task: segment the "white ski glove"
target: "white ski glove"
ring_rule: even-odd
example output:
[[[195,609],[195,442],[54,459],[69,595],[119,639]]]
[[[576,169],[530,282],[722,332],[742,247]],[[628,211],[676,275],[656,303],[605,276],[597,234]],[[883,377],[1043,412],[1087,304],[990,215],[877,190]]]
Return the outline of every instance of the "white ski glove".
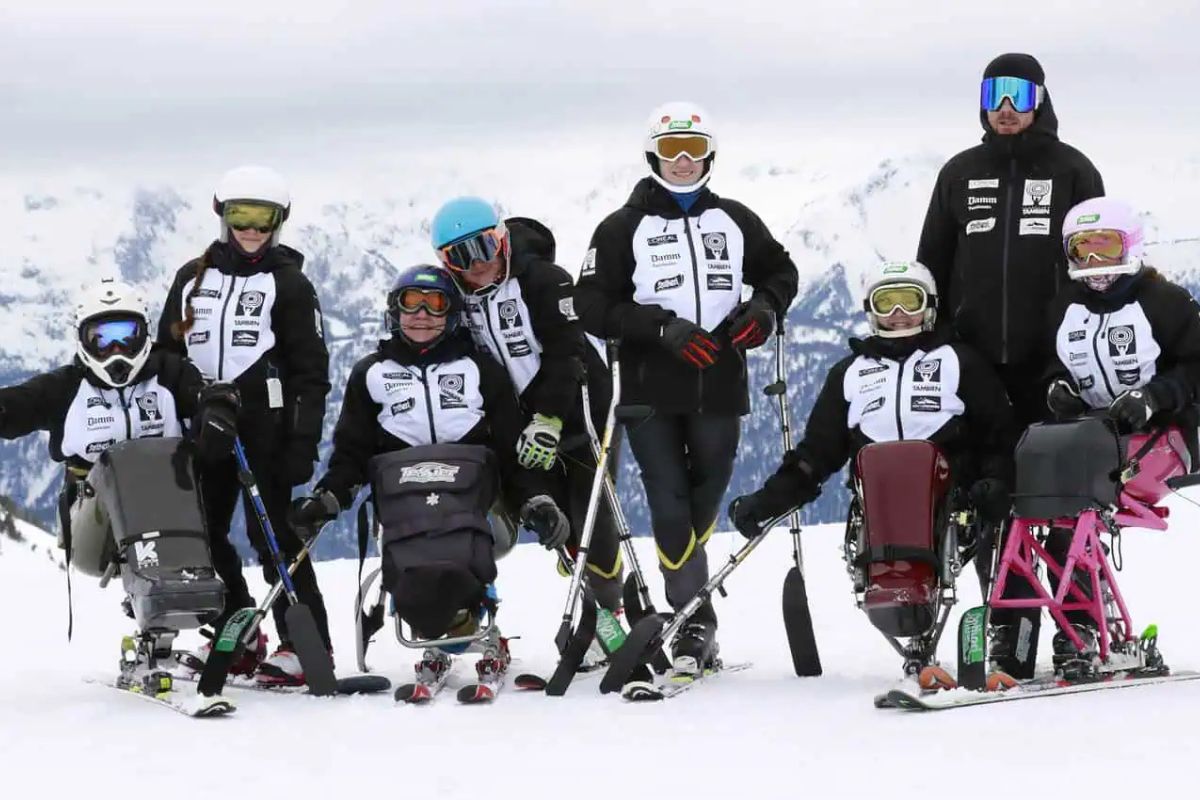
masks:
[[[558,418],[540,414],[535,414],[520,436],[516,448],[518,462],[523,468],[549,470],[553,467],[557,454],[557,448],[561,437],[562,421]]]

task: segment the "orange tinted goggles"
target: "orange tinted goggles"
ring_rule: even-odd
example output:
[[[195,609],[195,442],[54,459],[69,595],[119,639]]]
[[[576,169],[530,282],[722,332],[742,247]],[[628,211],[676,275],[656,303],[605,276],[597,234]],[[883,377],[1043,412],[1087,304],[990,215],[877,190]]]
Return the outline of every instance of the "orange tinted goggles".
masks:
[[[673,162],[686,154],[692,161],[699,161],[708,157],[711,151],[711,140],[705,136],[689,135],[687,136],[664,136],[655,140],[655,147],[658,157],[669,162]]]
[[[1081,266],[1086,266],[1090,262],[1119,262],[1123,260],[1127,251],[1124,235],[1120,231],[1107,229],[1078,232],[1069,237],[1066,244],[1067,257],[1073,262]]]
[[[407,313],[415,313],[423,308],[433,316],[445,316],[451,309],[451,300],[444,292],[437,290],[425,290],[409,287],[399,293],[396,299],[396,303],[400,311]]]

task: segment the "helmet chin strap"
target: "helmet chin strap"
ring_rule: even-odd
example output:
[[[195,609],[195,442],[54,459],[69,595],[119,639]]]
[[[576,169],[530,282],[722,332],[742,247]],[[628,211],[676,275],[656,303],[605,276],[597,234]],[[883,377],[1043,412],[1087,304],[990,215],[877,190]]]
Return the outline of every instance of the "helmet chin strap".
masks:
[[[923,326],[916,326],[918,327],[890,330],[877,327],[875,334],[882,338],[888,338],[892,339],[909,337],[918,335],[923,332]]]

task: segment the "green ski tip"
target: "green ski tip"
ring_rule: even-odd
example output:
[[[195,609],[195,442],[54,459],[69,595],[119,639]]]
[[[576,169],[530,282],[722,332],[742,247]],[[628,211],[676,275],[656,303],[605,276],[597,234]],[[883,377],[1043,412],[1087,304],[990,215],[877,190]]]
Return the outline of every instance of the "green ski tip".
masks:
[[[1146,640],[1156,638],[1158,634],[1158,629],[1156,624],[1149,624],[1146,628],[1141,636],[1142,640]]]

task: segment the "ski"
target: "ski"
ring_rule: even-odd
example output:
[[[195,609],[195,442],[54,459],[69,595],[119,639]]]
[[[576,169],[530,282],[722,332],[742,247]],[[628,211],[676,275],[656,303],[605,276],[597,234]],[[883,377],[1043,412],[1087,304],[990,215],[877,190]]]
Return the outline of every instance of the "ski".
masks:
[[[434,676],[430,678],[430,672],[425,670],[417,669],[418,678],[416,681],[400,685],[394,693],[395,702],[413,705],[422,705],[432,702],[435,697],[446,686],[454,667],[455,662],[451,660],[447,665]]]
[[[348,696],[363,694],[376,694],[388,691],[392,688],[390,680],[386,676],[366,674],[335,678],[335,692],[330,695],[314,693],[308,685],[297,686],[265,685],[245,676],[228,676],[224,688],[257,691],[270,694],[280,694],[331,697]],[[173,679],[193,683],[199,683],[202,673],[189,671],[171,673]]]
[[[169,688],[155,692],[156,687],[147,685],[146,681],[140,682],[129,682],[123,679],[110,680],[95,678],[85,678],[86,682],[99,684],[123,693],[172,710],[183,715],[195,718],[203,718],[224,716],[235,712],[237,707],[232,701],[220,695],[206,696],[199,694],[181,694]],[[152,676],[147,676],[147,680],[157,680]],[[167,682],[171,683],[168,675]]]
[[[622,698],[631,702],[650,702],[670,699],[722,674],[749,669],[753,664],[749,662],[726,664],[718,661],[715,667],[707,669],[700,675],[669,672],[656,683],[633,681],[623,687],[621,693]]]
[[[459,688],[456,696],[459,703],[465,705],[488,704],[494,700],[503,683],[502,679],[496,682],[484,683],[474,683],[465,685]]]
[[[1021,683],[1008,691],[980,692],[960,689],[924,694],[897,689],[887,692],[886,699],[896,707],[911,711],[930,711],[1098,691],[1194,680],[1200,679],[1200,671],[1183,671],[1165,674],[1149,674],[1128,670],[1101,675],[1090,679],[1070,680],[1054,677],[1041,678]]]

